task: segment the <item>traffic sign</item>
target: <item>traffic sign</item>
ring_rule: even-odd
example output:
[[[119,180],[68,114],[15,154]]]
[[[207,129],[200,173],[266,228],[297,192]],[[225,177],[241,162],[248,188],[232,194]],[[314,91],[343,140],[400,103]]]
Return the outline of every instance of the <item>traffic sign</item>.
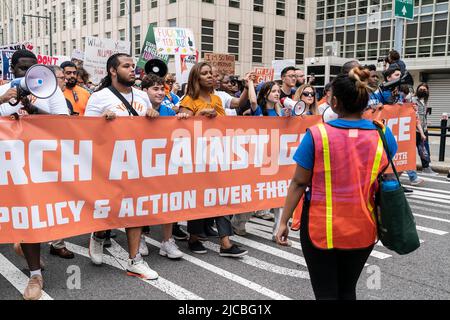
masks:
[[[397,17],[404,18],[409,20],[413,20],[414,18],[414,1],[412,0],[395,0],[395,16]]]

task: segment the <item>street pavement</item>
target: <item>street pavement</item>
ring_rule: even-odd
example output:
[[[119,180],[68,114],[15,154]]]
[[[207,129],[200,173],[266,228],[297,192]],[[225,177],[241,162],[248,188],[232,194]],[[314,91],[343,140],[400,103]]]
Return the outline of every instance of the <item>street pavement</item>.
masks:
[[[205,244],[209,252],[205,255],[196,255],[188,251],[186,242],[177,242],[185,255],[183,259],[172,261],[158,255],[158,247],[161,236],[160,227],[152,227],[148,243],[150,255],[144,259],[160,274],[158,281],[146,281],[125,275],[127,252],[126,237],[122,231],[117,231],[118,235],[111,249],[105,249],[104,265],[94,267],[88,256],[88,235],[67,239],[68,247],[75,252],[75,260],[66,260],[50,255],[48,244],[42,245],[42,254],[46,264],[44,274],[45,286],[43,299],[68,300],[127,300],[132,299],[155,300],[193,300],[197,299],[216,300],[252,300],[283,299],[310,300],[314,298],[297,233],[291,232],[292,248],[280,247],[271,241],[272,222],[255,218],[247,224],[248,235],[244,237],[234,236],[232,241],[248,249],[249,255],[239,259],[223,258],[218,255],[218,239],[211,239]],[[374,300],[397,299],[405,300],[416,299],[450,299],[450,183],[444,175],[434,177],[419,175],[425,179],[424,185],[412,188],[415,192],[407,197],[415,215],[419,236],[423,242],[417,251],[405,256],[400,256],[377,243],[360,277],[357,294],[359,299]],[[16,256],[11,245],[0,245],[0,299],[20,300],[28,279],[28,272],[24,259]],[[403,181],[408,185],[408,180],[406,176]]]

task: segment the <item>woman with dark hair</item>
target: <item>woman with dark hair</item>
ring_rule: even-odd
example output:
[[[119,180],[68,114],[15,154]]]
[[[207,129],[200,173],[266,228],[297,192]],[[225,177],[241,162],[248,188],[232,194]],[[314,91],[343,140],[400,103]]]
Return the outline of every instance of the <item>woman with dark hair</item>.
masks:
[[[316,101],[316,92],[315,88],[311,85],[310,84],[306,84],[298,88],[295,94],[293,99],[294,101],[298,101],[302,100],[306,105],[305,115],[319,115],[318,107]]]
[[[191,116],[204,116],[210,118],[214,118],[218,116],[224,116],[225,112],[220,98],[213,93],[216,82],[213,76],[212,68],[207,62],[202,62],[197,64],[192,68],[189,76],[187,93],[180,103],[180,113],[185,113]],[[233,234],[230,216],[223,216],[214,218],[217,227],[220,240],[220,250],[219,255],[225,257],[240,257],[246,255],[248,252],[231,243],[230,238]],[[201,219],[199,220],[188,221],[188,231],[190,234],[188,245],[191,251],[198,254],[206,254],[207,250],[200,241],[201,237],[208,225],[208,219]]]
[[[388,159],[375,124],[371,121],[362,119],[362,114],[368,103],[370,90],[368,86],[370,71],[355,66],[347,75],[341,74],[332,83],[331,107],[340,118],[310,128],[293,158],[298,164],[288,192],[277,236],[277,242],[282,245],[286,245],[289,231],[287,224],[300,199],[308,186],[310,190],[306,195],[301,220],[300,238],[303,252],[308,268],[312,285],[316,299],[329,299],[356,300],[356,286],[360,275],[377,239],[377,225],[375,215],[375,194],[378,188],[377,177],[383,173],[388,164]],[[392,132],[386,127],[385,134],[391,157],[397,152],[397,145]]]

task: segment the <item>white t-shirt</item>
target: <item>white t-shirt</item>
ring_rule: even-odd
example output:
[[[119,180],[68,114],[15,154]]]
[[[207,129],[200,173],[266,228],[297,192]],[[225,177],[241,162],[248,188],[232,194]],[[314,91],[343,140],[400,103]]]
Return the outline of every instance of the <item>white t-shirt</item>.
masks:
[[[85,116],[102,116],[106,111],[111,110],[118,116],[130,116],[130,115],[127,109],[120,99],[107,88],[92,94],[89,99],[86,107]],[[140,116],[145,116],[148,109],[152,109],[152,106],[147,94],[145,92],[132,88],[132,92],[128,94],[121,93],[125,99],[129,102]]]
[[[35,97],[30,95],[29,98],[31,103],[40,110],[50,114],[61,115],[70,115],[66,100],[63,93],[59,87],[58,87],[53,96],[47,99],[38,99]],[[23,106],[21,102],[16,106],[11,106],[8,102],[0,105],[0,116],[8,116],[18,112]],[[11,87],[9,83],[4,85],[0,86],[0,96],[4,95]]]
[[[237,116],[237,112],[236,109],[232,109],[231,106],[232,101],[234,97],[227,93],[228,92],[220,91],[215,91],[214,94],[218,96],[221,100],[227,116]]]

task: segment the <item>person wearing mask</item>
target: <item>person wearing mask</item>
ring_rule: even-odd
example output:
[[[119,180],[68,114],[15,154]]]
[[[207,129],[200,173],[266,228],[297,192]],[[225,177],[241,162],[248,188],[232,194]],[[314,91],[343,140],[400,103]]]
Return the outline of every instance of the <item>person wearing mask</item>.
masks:
[[[176,94],[172,92],[176,79],[174,74],[168,73],[165,77],[165,91],[166,95],[162,103],[165,106],[170,108],[176,112],[176,114],[179,110],[179,105],[180,99]]]
[[[362,119],[362,113],[367,105],[370,90],[368,84],[370,72],[357,66],[347,74],[341,74],[332,82],[332,108],[341,118],[311,127],[307,132],[293,158],[297,165],[287,196],[277,236],[277,242],[281,245],[286,245],[289,232],[288,222],[300,199],[308,186],[311,191],[306,196],[303,212],[301,218],[300,234],[301,244],[316,299],[338,300],[356,300],[356,286],[360,275],[377,239],[377,224],[375,216],[375,194],[379,187],[377,179],[388,165],[388,159],[381,139],[375,125],[372,121]],[[397,144],[390,129],[386,128],[385,134],[391,157],[397,152]]]
[[[62,63],[61,67],[63,70],[66,81],[64,96],[72,103],[74,113],[83,116],[90,96],[90,93],[85,89],[78,85],[78,71],[76,65],[73,63],[68,61]]]
[[[415,105],[417,111],[416,112],[418,119],[417,131],[416,138],[416,144],[421,161],[422,165],[422,173],[429,175],[438,175],[438,173],[434,172],[430,166],[431,161],[431,157],[428,139],[428,118],[427,120],[428,110],[429,88],[426,83],[422,83],[417,86],[416,93],[412,100]]]
[[[225,116],[225,112],[220,98],[213,93],[217,82],[213,75],[213,71],[211,65],[205,62],[200,62],[193,67],[188,78],[188,86],[187,93],[180,103],[180,112],[188,114],[190,116],[203,116],[207,118],[214,118],[218,116]],[[226,257],[240,257],[246,255],[249,251],[241,249],[239,246],[231,243],[230,238],[233,234],[230,216],[223,216],[214,218],[218,231],[220,242],[220,250],[219,255]],[[189,249],[193,252],[199,254],[204,254],[208,252],[200,241],[199,235],[204,232],[207,219],[198,220],[188,221],[188,232],[191,234],[188,242]]]
[[[176,114],[174,110],[162,104],[165,97],[165,82],[163,78],[161,78],[154,74],[148,74],[142,80],[142,90],[147,93],[148,96],[154,110],[158,112],[160,117],[171,116],[177,116],[177,118],[182,119],[188,118],[187,114],[180,113]],[[187,235],[180,229],[177,223],[170,223],[162,226],[163,232],[163,238],[160,249],[159,254],[167,257],[170,259],[180,259],[184,254],[180,251],[173,238],[173,231],[177,232],[181,231],[183,234],[182,240],[187,239]],[[148,249],[144,253],[148,256]]]
[[[106,63],[107,75],[102,81],[98,90],[89,99],[86,109],[85,116],[92,117],[104,117],[108,120],[113,120],[117,117],[124,116],[146,116],[150,118],[158,116],[158,112],[153,109],[147,94],[144,92],[133,88],[136,79],[135,72],[135,64],[133,58],[127,54],[119,53],[111,56]],[[142,227],[132,227],[126,229],[129,257],[127,264],[127,275],[133,276],[149,280],[156,280],[158,277],[158,273],[151,269],[143,259],[140,250],[141,245],[144,252],[146,248],[146,244],[141,242]],[[105,231],[99,231],[91,234],[89,245],[89,255],[92,262],[96,265],[101,265],[103,262],[103,250],[106,233]]]
[[[57,88],[54,94],[50,97],[46,99],[38,99],[32,96],[24,97],[17,106],[10,106],[9,101],[17,97],[17,88],[10,88],[10,83],[0,87],[0,116],[7,116],[15,114],[25,115],[28,114],[40,114],[69,115],[69,111],[63,94],[60,88]],[[44,264],[41,259],[40,249],[40,243],[28,244],[28,243],[14,244],[14,249],[17,254],[25,257],[30,271],[30,278],[22,296],[26,300],[36,300],[41,299],[44,282],[42,275],[42,271]],[[11,59],[11,66],[12,72],[15,78],[23,78],[26,74],[27,70],[38,63],[37,57],[31,51],[25,50],[18,50],[13,55]]]
[[[282,83],[281,89],[280,100],[283,100],[283,98],[287,97],[292,99],[294,95],[295,91],[295,87],[297,83],[297,77],[296,73],[297,69],[293,66],[289,66],[289,67],[284,68],[281,73],[281,77]]]
[[[316,102],[316,93],[314,87],[308,84],[301,86],[295,93],[293,100],[298,101],[302,100],[306,104],[305,115],[319,115],[319,111]]]
[[[296,84],[295,88],[297,89],[303,85],[304,85],[306,80],[304,71],[300,69],[296,69],[295,73],[296,75]]]

